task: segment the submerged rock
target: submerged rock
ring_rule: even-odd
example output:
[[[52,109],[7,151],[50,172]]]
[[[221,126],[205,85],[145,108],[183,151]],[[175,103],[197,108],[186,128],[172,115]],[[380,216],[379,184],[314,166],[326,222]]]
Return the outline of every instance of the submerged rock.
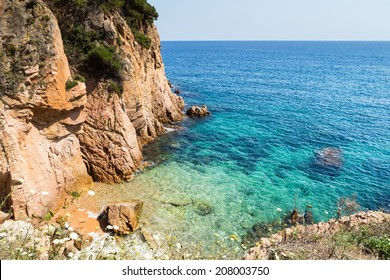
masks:
[[[117,203],[109,205],[106,209],[107,216],[108,222],[113,228],[116,233],[121,234],[128,234],[135,231],[139,228],[139,222],[143,206],[143,201],[133,201],[131,202]]]
[[[187,110],[186,114],[190,117],[203,117],[211,115],[211,114],[208,110],[207,106],[205,105],[201,106],[203,107],[196,106],[192,106]]]
[[[342,164],[342,154],[340,149],[331,147],[326,147],[328,148],[321,149],[315,152],[316,163],[325,167],[341,168]]]

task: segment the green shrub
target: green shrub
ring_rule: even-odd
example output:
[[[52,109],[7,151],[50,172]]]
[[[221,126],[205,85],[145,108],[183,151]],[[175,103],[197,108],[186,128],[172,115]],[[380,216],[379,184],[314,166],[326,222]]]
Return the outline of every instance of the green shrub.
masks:
[[[74,80],[77,81],[81,82],[85,82],[86,80],[82,75],[78,74],[76,74]]]
[[[105,69],[108,67],[109,72],[114,72],[115,75],[118,76],[121,69],[121,64],[116,54],[115,49],[114,47],[110,46],[111,47],[106,47],[102,45],[99,45],[92,49],[87,55],[87,61],[89,65],[95,68],[100,69]]]
[[[132,32],[135,38],[136,42],[140,44],[143,48],[150,49],[152,41],[152,39],[146,35],[138,31],[137,29],[133,28],[132,27]]]
[[[67,91],[68,91],[78,85],[78,82],[73,80],[68,80],[65,85],[66,92]]]
[[[74,198],[78,198],[82,195],[80,193],[76,191],[73,191],[69,194]]]
[[[379,258],[385,260],[390,260],[390,238],[386,236],[379,237],[375,236],[370,238],[364,242],[365,247],[378,254]]]

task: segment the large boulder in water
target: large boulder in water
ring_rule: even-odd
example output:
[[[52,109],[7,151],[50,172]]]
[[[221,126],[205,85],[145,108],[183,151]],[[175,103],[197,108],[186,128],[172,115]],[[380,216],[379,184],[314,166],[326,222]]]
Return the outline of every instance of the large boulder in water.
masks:
[[[321,165],[325,167],[338,168],[342,167],[342,155],[341,150],[337,148],[327,147],[328,148],[321,149],[315,152],[316,163]]]
[[[205,105],[201,106],[203,107],[196,106],[192,106],[187,110],[186,114],[190,117],[202,117],[211,115],[211,114],[208,110],[207,106]]]

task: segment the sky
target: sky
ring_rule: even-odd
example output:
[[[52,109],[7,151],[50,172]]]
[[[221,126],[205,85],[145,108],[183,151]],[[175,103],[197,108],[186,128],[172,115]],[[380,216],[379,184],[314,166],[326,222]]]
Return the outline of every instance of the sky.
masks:
[[[162,40],[373,40],[386,41],[390,40],[390,0],[148,0],[148,2],[155,6],[159,14],[159,18],[156,23]]]

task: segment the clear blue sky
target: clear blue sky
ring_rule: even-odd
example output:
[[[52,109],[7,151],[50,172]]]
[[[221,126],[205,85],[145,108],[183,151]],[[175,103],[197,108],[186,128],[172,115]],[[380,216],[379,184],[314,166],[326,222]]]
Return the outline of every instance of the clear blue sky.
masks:
[[[390,40],[390,0],[148,0],[155,7],[160,15],[157,24],[162,40]]]

